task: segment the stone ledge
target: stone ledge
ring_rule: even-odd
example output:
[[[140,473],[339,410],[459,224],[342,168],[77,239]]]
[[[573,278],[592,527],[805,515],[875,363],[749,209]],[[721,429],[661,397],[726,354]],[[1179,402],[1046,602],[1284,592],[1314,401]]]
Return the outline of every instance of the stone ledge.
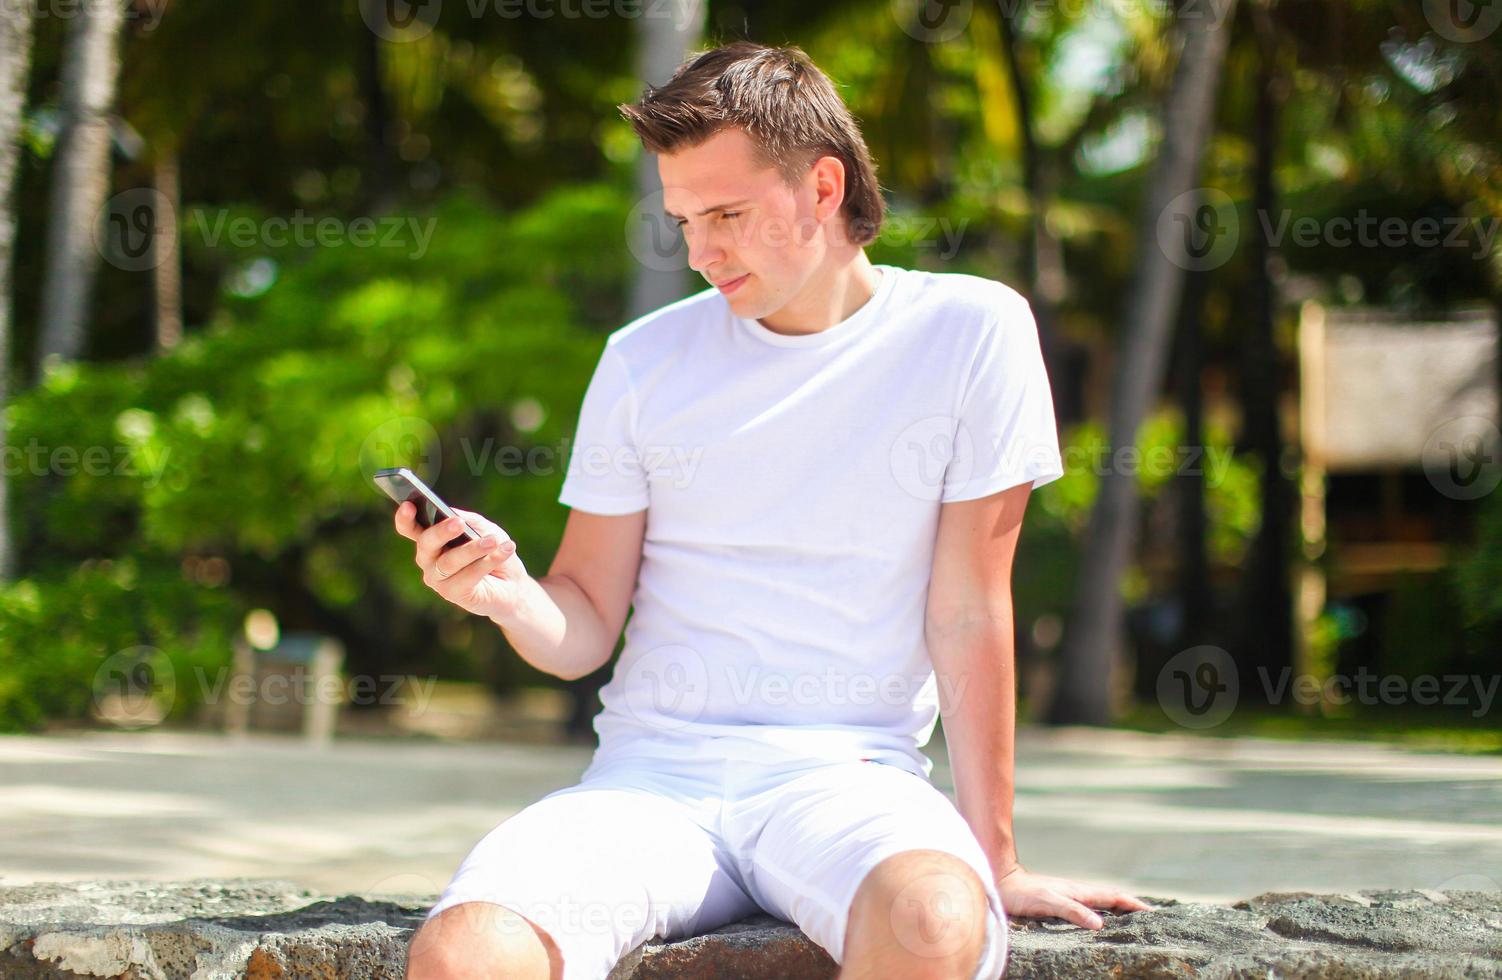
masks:
[[[171,978],[400,978],[407,942],[430,903],[407,896],[323,896],[274,879],[197,879],[179,882],[109,881],[0,887],[0,977],[21,979],[62,977]],[[1008,978],[1050,980],[1095,976],[1122,978],[1310,978],[1348,980],[1415,978],[1502,978],[1502,892],[1367,891],[1350,894],[1271,893],[1227,906],[1150,899],[1154,911],[1106,917],[1106,928],[1094,933],[1057,921],[1012,922]],[[836,972],[829,957],[794,927],[761,914],[692,939],[647,942],[620,962],[610,980],[828,978]]]

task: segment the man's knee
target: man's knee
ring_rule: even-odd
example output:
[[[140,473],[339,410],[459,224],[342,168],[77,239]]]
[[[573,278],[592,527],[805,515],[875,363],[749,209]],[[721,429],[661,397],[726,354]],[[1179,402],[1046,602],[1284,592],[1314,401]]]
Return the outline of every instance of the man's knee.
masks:
[[[853,953],[852,942],[894,946],[916,963],[931,965],[938,974],[954,972],[968,976],[974,971],[985,945],[989,906],[984,884],[971,866],[955,855],[935,850],[902,851],[883,860],[862,881],[851,907],[846,939],[846,959]]]
[[[408,947],[406,980],[454,980],[480,977],[525,980],[562,980],[562,960],[560,951],[549,933],[509,908],[486,902],[466,902],[446,909],[426,922],[413,937]]]

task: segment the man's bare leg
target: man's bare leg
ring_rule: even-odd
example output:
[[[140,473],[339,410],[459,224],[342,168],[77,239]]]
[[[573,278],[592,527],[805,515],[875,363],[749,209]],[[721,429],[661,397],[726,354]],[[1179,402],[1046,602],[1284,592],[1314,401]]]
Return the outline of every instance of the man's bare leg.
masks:
[[[838,980],[880,980],[896,976],[916,980],[970,980],[976,973],[984,947],[989,906],[984,888],[973,868],[952,854],[933,850],[910,850],[885,858],[863,880],[852,903]]]
[[[496,980],[562,980],[562,956],[551,935],[518,913],[499,905],[483,902],[466,902],[446,909],[423,925],[412,939],[408,949],[406,980],[451,980],[489,978]]]

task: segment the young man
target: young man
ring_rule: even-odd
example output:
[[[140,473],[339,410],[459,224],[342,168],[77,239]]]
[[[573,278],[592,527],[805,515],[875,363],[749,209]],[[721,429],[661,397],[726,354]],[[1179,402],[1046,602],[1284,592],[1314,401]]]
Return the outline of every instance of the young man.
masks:
[[[1146,909],[1128,894],[1024,871],[1012,835],[1014,692],[1010,568],[1029,491],[1061,474],[1049,388],[1027,302],[993,280],[872,265],[864,252],[885,215],[872,164],[857,126],[827,78],[799,51],[740,42],[698,56],[624,112],[659,163],[666,209],[685,234],[690,265],[714,287],[657,311],[611,334],[586,394],[561,502],[573,508],[549,575],[530,578],[503,529],[466,511],[490,538],[441,552],[452,526],[419,531],[406,504],[396,514],[430,586],[461,607],[494,620],[526,661],[563,678],[581,677],[608,661],[630,608],[626,642],[594,724],[601,743],[579,784],[552,793],[496,827],[472,849],[411,944],[407,975],[600,978],[645,939],[698,934],[762,909],[796,924],[841,964],[841,978],[998,978],[1007,954],[1007,915],[1058,916],[1099,929],[1095,908]],[[931,764],[921,751],[942,712],[958,807],[929,782]]]

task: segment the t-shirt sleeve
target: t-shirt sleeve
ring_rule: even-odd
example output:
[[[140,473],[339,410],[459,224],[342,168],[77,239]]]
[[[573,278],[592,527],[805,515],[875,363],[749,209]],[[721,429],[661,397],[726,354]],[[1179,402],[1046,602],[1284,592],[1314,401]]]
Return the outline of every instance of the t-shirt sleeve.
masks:
[[[636,400],[626,364],[612,345],[606,344],[583,399],[563,485],[558,500],[571,508],[604,515],[621,515],[646,509],[649,504],[648,485],[635,438]]]
[[[946,468],[941,497],[943,502],[980,498],[1028,481],[1036,488],[1063,475],[1050,385],[1042,356],[1037,327],[1028,302],[1019,294],[1007,289],[995,321],[984,334],[961,401],[951,458]]]

